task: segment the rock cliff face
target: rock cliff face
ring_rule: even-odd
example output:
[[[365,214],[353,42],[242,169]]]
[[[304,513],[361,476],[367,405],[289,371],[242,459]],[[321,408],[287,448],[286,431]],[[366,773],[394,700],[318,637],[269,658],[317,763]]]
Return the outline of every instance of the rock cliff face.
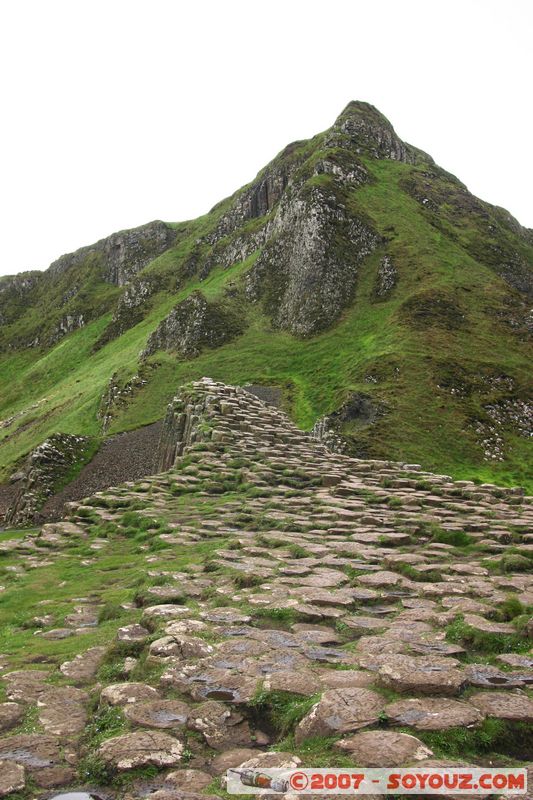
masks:
[[[6,327],[0,333],[0,349],[40,348],[54,345],[61,339],[109,310],[121,287],[126,287],[125,298],[116,313],[115,330],[108,338],[112,338],[129,327],[123,320],[129,315],[123,311],[126,306],[138,306],[146,294],[146,282],[139,287],[137,293],[127,293],[128,285],[143,268],[172,245],[176,233],[162,222],[156,221],[137,228],[116,233],[92,245],[60,257],[45,272],[30,272],[0,280],[0,324]],[[143,317],[138,315],[136,321]]]
[[[101,256],[102,277],[105,282],[120,286],[124,286],[145,266],[152,260],[170,247],[175,237],[173,230],[162,221],[155,221],[136,228],[119,232],[105,238],[90,246],[81,248],[73,253],[62,256],[50,265],[49,272],[51,276],[67,271],[86,260],[88,256],[95,255]]]
[[[15,475],[17,492],[12,506],[8,509],[5,520],[7,526],[13,525],[32,524],[39,520],[39,511],[69,475],[74,473],[75,468],[82,465],[93,453],[93,442],[90,438],[65,434],[56,434],[45,441],[30,454],[20,472]]]
[[[201,292],[194,292],[185,300],[177,305],[152,334],[143,353],[144,358],[161,349],[174,352],[185,358],[192,358],[198,356],[202,347],[216,347],[229,341],[243,331],[243,321],[234,310],[219,303],[210,303]]]
[[[318,187],[309,189],[305,185],[298,193],[285,195],[270,229],[271,235],[262,252],[248,276],[247,293],[252,300],[261,300],[276,325],[296,335],[307,336],[329,327],[354,297],[358,266],[383,241],[367,222],[348,213],[335,195]]]

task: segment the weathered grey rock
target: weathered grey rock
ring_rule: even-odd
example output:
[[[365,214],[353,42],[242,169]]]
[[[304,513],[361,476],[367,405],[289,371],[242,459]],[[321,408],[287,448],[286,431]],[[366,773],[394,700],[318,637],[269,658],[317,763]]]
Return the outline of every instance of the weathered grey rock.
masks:
[[[126,706],[124,712],[126,717],[132,724],[147,727],[165,729],[178,729],[185,726],[191,711],[190,707],[181,701],[177,700],[156,700],[145,702],[136,702]]]
[[[352,299],[359,265],[380,243],[380,236],[371,229],[367,221],[348,215],[342,205],[332,203],[328,191],[316,186],[311,189],[306,185],[300,190],[282,197],[271,228],[271,237],[247,276],[247,294],[252,299],[261,300],[276,325],[299,336],[310,335],[330,326]]]
[[[53,494],[54,488],[68,473],[78,463],[82,463],[88,452],[92,441],[87,437],[61,433],[57,433],[47,439],[30,453],[23,467],[24,477],[18,484],[18,492],[12,505],[6,515],[6,525],[18,525],[31,523],[39,520],[39,512],[49,497]]]
[[[167,774],[165,777],[165,783],[170,788],[179,790],[186,793],[193,792],[202,792],[213,780],[212,775],[197,769],[182,769]]]
[[[85,692],[77,688],[71,687],[50,687],[40,695],[37,704],[39,711],[39,720],[47,732],[59,736],[68,736],[80,733],[84,730],[87,722],[87,714],[86,707],[89,698]]]
[[[175,307],[150,336],[141,356],[146,357],[160,350],[173,351],[186,358],[197,357],[203,347],[213,348],[224,344],[243,332],[243,319],[228,305],[208,301],[200,291],[195,291]]]
[[[209,701],[199,705],[192,710],[188,723],[189,728],[202,733],[208,745],[216,750],[222,750],[238,746],[248,746],[252,744],[252,738],[248,723],[241,715],[219,702],[215,701]]]
[[[429,694],[457,695],[466,682],[466,677],[460,669],[456,668],[454,660],[438,657],[411,657],[399,655],[390,658],[378,669],[379,682],[384,686],[400,692],[411,692]]]
[[[182,757],[184,746],[181,741],[167,734],[158,732],[133,732],[109,739],[100,746],[97,753],[104,763],[120,771],[125,771],[144,766],[168,767],[179,763]]]
[[[7,702],[5,703],[0,703],[0,732],[6,731],[18,725],[24,716],[24,707],[14,702]]]
[[[378,721],[380,713],[385,705],[384,697],[369,689],[349,688],[327,690],[321,699],[302,720],[298,725],[295,731],[295,740],[297,744],[308,738],[315,736],[327,736],[341,733],[347,733],[372,724]]]
[[[480,710],[469,703],[445,698],[411,698],[393,702],[385,707],[384,712],[388,719],[390,724],[404,725],[421,730],[443,730],[454,727],[471,727],[480,723],[485,716]]]
[[[407,734],[380,730],[382,731],[363,731],[347,739],[343,739],[336,743],[335,747],[350,754],[358,765],[365,767],[389,767],[407,764],[412,761],[420,761],[433,755],[433,752],[415,737]]]
[[[523,692],[498,692],[492,691],[475,693],[469,697],[469,702],[487,716],[493,716],[502,719],[514,720],[528,722],[533,722],[533,701],[528,695]]]
[[[6,674],[1,678],[6,684],[6,694],[8,699],[24,703],[35,703],[40,695],[49,686],[46,682],[49,677],[49,673],[42,670],[18,670]]]
[[[71,661],[64,662],[60,667],[60,671],[75,684],[82,685],[90,682],[95,678],[96,674],[104,659],[107,651],[106,647],[97,646],[89,649],[83,653],[78,655]]]
[[[146,684],[132,682],[128,683],[114,684],[107,687],[101,692],[100,701],[113,706],[123,706],[147,700],[155,700],[160,697],[156,689]]]
[[[25,771],[23,766],[12,762],[0,761],[0,797],[5,797],[16,791],[24,789],[25,785]]]

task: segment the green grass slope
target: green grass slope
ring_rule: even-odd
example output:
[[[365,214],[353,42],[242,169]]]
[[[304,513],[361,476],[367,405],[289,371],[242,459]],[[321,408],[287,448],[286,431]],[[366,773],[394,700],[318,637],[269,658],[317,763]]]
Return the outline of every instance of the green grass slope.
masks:
[[[131,429],[158,420],[181,383],[207,375],[231,384],[262,383],[281,387],[285,408],[301,428],[310,429],[318,417],[336,411],[355,391],[371,398],[382,411],[371,425],[355,419],[343,425],[353,453],[417,462],[455,476],[533,488],[528,420],[531,354],[525,323],[526,293],[533,270],[533,237],[506,214],[473,198],[456,179],[439,169],[423,154],[400,160],[382,156],[363,139],[356,145],[342,133],[333,147],[330,133],[341,130],[339,120],[331,131],[287,148],[249,185],[198,220],[174,225],[176,242],[136,276],[151,282],[153,290],[137,321],[116,338],[102,338],[120,301],[121,290],[103,286],[91,265],[88,287],[90,321],[49,348],[5,346],[0,353],[0,480],[5,480],[31,449],[55,431],[102,436],[99,408],[111,378],[127,392],[113,410],[110,433]],[[265,211],[230,223],[234,209],[268,179],[273,186],[281,173],[290,176],[290,184],[325,193],[350,214],[365,220],[380,237],[380,244],[359,264],[353,296],[327,328],[302,339],[274,323],[271,306],[247,294],[248,281],[265,249],[261,234],[271,225],[282,202],[291,202],[291,186],[284,188]],[[209,301],[220,300],[238,310],[245,323],[243,335],[217,348],[204,347],[197,358],[186,358],[171,349],[140,359],[148,338],[175,305],[199,289]],[[340,188],[337,175],[316,170],[324,159],[346,170],[353,165],[366,171],[366,181]],[[375,295],[379,272],[385,254],[395,266],[396,285],[383,296]],[[370,126],[378,124],[363,104],[354,104],[339,119],[352,115]],[[34,317],[46,299],[46,284],[41,284]],[[138,374],[144,382],[129,391],[129,380]]]

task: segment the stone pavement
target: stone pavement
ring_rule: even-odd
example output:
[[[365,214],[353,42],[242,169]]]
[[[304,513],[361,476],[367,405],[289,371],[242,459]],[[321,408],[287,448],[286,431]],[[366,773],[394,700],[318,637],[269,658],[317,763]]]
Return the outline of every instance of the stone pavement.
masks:
[[[209,556],[182,569],[158,569],[158,562],[168,562],[169,550],[146,550],[145,563],[151,582],[126,605],[135,617],[118,629],[116,642],[88,649],[52,671],[37,667],[11,671],[7,652],[3,675],[7,701],[0,704],[0,775],[0,797],[26,782],[29,787],[100,786],[112,796],[165,798],[216,795],[227,767],[313,763],[313,745],[331,753],[330,762],[372,767],[417,764],[443,755],[433,750],[438,732],[490,731],[486,721],[497,720],[493,744],[500,766],[529,762],[533,716],[533,626],[526,616],[533,603],[533,581],[530,567],[533,548],[533,504],[520,490],[458,481],[424,471],[419,465],[350,458],[336,454],[294,427],[282,412],[240,389],[204,379],[183,389],[168,409],[159,450],[160,474],[101,493],[71,506],[68,520],[45,525],[38,534],[0,544],[0,549],[20,554],[20,570],[36,569],[61,557],[64,548],[79,540],[91,544],[96,561],[109,542],[91,532],[93,522],[117,523],[119,536],[125,510],[134,506],[142,519],[162,514],[168,523],[160,542],[180,553],[205,542],[214,545]],[[79,635],[98,622],[99,597],[74,600],[63,629],[55,627],[53,613],[41,620],[38,634],[48,639]],[[119,733],[88,742],[85,729],[90,719],[114,714],[122,721]],[[99,671],[111,652],[122,658],[122,680],[103,680]],[[40,723],[35,733],[22,733],[17,726],[30,706]],[[467,761],[489,767],[491,749],[480,747],[478,757]],[[133,780],[117,785],[116,777],[129,772]],[[134,678],[143,664],[147,680]]]

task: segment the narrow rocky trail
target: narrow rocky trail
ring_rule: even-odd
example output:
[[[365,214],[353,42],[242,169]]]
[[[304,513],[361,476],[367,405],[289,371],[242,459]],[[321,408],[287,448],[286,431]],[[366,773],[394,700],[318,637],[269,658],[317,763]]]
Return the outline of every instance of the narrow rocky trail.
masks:
[[[30,580],[37,601],[2,634],[1,679],[6,696],[0,704],[0,796],[33,797],[62,786],[92,789],[102,797],[171,799],[222,795],[225,770],[239,766],[331,765],[388,766],[430,763],[497,765],[529,764],[532,758],[533,689],[532,608],[533,503],[522,492],[425,473],[419,465],[354,459],[334,454],[294,427],[281,412],[240,389],[203,380],[184,388],[168,410],[159,458],[166,471],[71,504],[68,518],[27,535],[0,540],[3,567],[1,600]],[[57,602],[38,599],[39,574],[59,581]],[[31,626],[31,659],[20,655],[27,651]],[[108,600],[117,591],[113,610]]]

